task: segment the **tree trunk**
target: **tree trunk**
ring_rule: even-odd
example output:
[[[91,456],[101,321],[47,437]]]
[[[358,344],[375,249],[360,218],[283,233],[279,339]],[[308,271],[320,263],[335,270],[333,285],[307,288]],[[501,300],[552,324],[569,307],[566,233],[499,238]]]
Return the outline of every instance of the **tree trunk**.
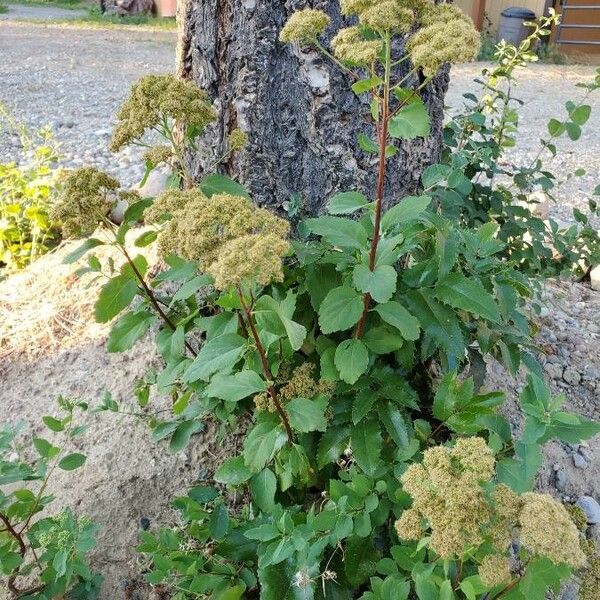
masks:
[[[374,158],[360,150],[356,139],[361,132],[373,136],[366,98],[357,98],[349,88],[352,82],[337,66],[311,48],[282,44],[277,37],[288,17],[296,10],[310,6],[324,10],[332,17],[331,33],[348,24],[341,15],[337,0],[188,0],[180,5],[180,39],[178,55],[179,76],[193,79],[210,94],[219,113],[219,120],[208,133],[200,149],[190,157],[195,175],[199,178],[225,152],[227,135],[237,127],[249,134],[249,144],[220,169],[247,187],[257,202],[279,212],[298,205],[302,216],[322,213],[328,199],[337,191],[358,190],[373,198],[375,182]],[[389,161],[386,189],[386,204],[391,204],[416,191],[422,170],[439,159],[442,145],[441,136],[444,98],[448,83],[448,73],[445,69],[422,94],[431,114],[432,132],[429,137],[403,142],[397,155]]]

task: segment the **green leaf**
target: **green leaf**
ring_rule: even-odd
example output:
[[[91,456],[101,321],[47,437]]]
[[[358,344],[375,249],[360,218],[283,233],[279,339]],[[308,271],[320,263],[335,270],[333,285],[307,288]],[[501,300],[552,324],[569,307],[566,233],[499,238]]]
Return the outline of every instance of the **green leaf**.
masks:
[[[259,509],[266,513],[271,513],[275,505],[275,495],[277,488],[277,480],[275,475],[270,469],[266,468],[252,478],[250,484],[253,502],[257,505]]]
[[[214,500],[219,496],[219,492],[215,488],[211,486],[196,486],[187,491],[187,496],[195,501],[202,504],[210,502]]]
[[[33,439],[33,443],[36,449],[40,455],[44,458],[52,459],[60,453],[60,448],[52,445],[51,443],[44,439],[35,437]]]
[[[418,218],[427,208],[431,201],[430,196],[409,196],[404,198],[397,204],[390,208],[383,216],[381,222],[381,229],[385,231],[396,225],[402,225]]]
[[[245,349],[245,340],[237,334],[233,333],[227,333],[212,339],[203,346],[197,356],[184,373],[183,378],[186,383],[192,383],[199,380],[206,381],[216,372],[230,369],[239,360]]]
[[[138,340],[144,336],[155,320],[155,316],[149,311],[141,311],[137,312],[131,312],[126,314],[118,320],[111,330],[108,338],[107,347],[108,352],[122,352],[128,350],[133,347]]]
[[[383,423],[390,436],[394,441],[398,447],[403,449],[408,447],[410,439],[408,426],[405,418],[395,403],[389,401],[379,406],[379,414],[381,422]]]
[[[440,587],[439,600],[455,600],[455,597],[451,582],[448,580],[444,580]]]
[[[307,219],[305,222],[311,232],[322,237],[329,243],[334,246],[359,249],[363,249],[367,243],[367,232],[363,226],[358,222],[348,218],[327,216],[323,217]]]
[[[324,415],[328,405],[328,400],[324,397],[318,397],[312,400],[301,398],[294,398],[284,406],[293,430],[303,433],[307,433],[313,431],[325,431],[327,427],[327,421]]]
[[[197,276],[183,284],[174,295],[171,301],[172,304],[178,301],[186,300],[195,294],[201,289],[214,282],[212,277],[205,274]]]
[[[556,592],[559,591],[561,580],[566,579],[570,574],[570,568],[564,564],[555,564],[545,557],[539,557],[531,560],[519,585],[519,589],[528,600],[545,600],[550,589]]]
[[[334,215],[347,214],[351,214],[364,207],[368,202],[367,198],[359,192],[350,191],[336,194],[330,201],[328,205],[328,213]]]
[[[222,463],[215,473],[214,478],[217,482],[229,485],[237,486],[249,480],[252,475],[251,471],[247,468],[244,461],[244,456],[238,456],[227,459],[224,463]]]
[[[431,121],[425,105],[421,99],[417,96],[413,96],[412,102],[402,106],[395,116],[390,119],[389,126],[389,134],[392,138],[407,139],[413,139],[419,137],[426,137],[430,135],[431,131]]]
[[[63,264],[71,264],[75,262],[85,255],[88,251],[98,246],[105,245],[105,242],[95,238],[88,238],[76,249],[68,254],[63,260]]]
[[[71,471],[76,469],[80,467],[84,464],[86,460],[86,456],[82,454],[78,453],[73,453],[68,455],[67,455],[60,460],[58,464],[59,468],[60,468],[66,471]]]
[[[46,427],[52,431],[57,432],[62,432],[64,429],[64,425],[63,421],[62,421],[50,416],[43,416],[42,420]]]
[[[217,374],[211,380],[210,384],[206,387],[205,392],[207,396],[217,398],[231,402],[236,402],[253,394],[265,391],[267,388],[265,381],[254,371],[250,370],[244,370],[232,375],[225,375]]]
[[[538,444],[527,445],[520,442],[515,443],[515,458],[507,458],[498,462],[497,467],[497,478],[499,482],[504,483],[511,487],[515,492],[520,493],[531,491],[534,483],[537,472],[542,463],[542,455]]]
[[[369,476],[374,476],[381,464],[380,458],[382,446],[382,438],[378,422],[371,420],[363,420],[352,428],[351,435],[351,445],[354,457],[359,467]]]
[[[394,352],[402,347],[404,341],[401,335],[397,332],[385,326],[372,327],[364,334],[363,339],[365,345],[374,353],[380,355],[388,354]]]
[[[223,539],[227,532],[229,524],[229,519],[227,507],[221,503],[215,505],[209,521],[209,527],[211,535],[214,539],[219,540]]]
[[[287,435],[283,430],[279,420],[279,416],[275,414],[270,413],[266,414],[261,414],[255,425],[249,432],[246,437],[244,444],[244,455],[245,463],[249,468],[255,472],[262,470],[275,454],[287,442]]]
[[[397,575],[390,575],[383,581],[378,597],[381,600],[407,600],[409,596],[411,587],[409,582]]]
[[[565,125],[561,122],[554,118],[549,120],[547,125],[549,134],[553,137],[557,137],[563,134],[565,130]]]
[[[579,126],[583,126],[588,120],[590,116],[591,112],[591,106],[587,105],[581,105],[571,112],[569,116],[574,123]]]
[[[344,451],[346,447],[349,437],[349,429],[345,426],[341,427],[334,427],[328,429],[319,442],[317,454],[317,464],[320,470],[328,464],[335,462]]]
[[[338,331],[342,331],[350,328],[358,322],[363,312],[363,297],[355,289],[346,286],[342,286],[333,289],[326,296],[321,304],[319,311],[319,323],[322,333],[326,334]]]
[[[345,340],[339,344],[335,352],[334,362],[340,374],[340,378],[347,383],[354,384],[363,373],[367,370],[369,362],[369,357],[367,349],[364,343],[360,339],[354,338],[349,340]]]
[[[358,134],[358,140],[359,146],[363,151],[372,154],[377,154],[379,150],[378,145],[369,137],[363,133]]]
[[[472,278],[468,279],[460,273],[451,273],[441,282],[436,285],[434,292],[434,296],[439,300],[455,308],[461,309],[496,323],[500,321],[500,315],[497,303],[489,292],[487,292],[480,280]]]
[[[420,335],[420,325],[419,320],[415,317],[403,306],[399,302],[391,301],[377,306],[373,309],[378,313],[382,320],[396,328],[401,334],[404,339],[414,341],[418,339]]]
[[[100,292],[94,308],[96,322],[107,323],[128,306],[133,300],[137,294],[138,288],[136,281],[127,275],[121,274],[109,280],[102,288]]]
[[[456,357],[463,356],[465,349],[465,340],[458,320],[454,312],[436,300],[428,289],[424,288],[418,290],[411,290],[406,295],[412,313],[418,318],[426,333],[433,340],[446,352]]]
[[[178,452],[184,449],[188,444],[192,435],[202,430],[204,426],[203,426],[202,422],[194,420],[188,420],[179,424],[173,433],[169,445],[169,450],[172,454]]]
[[[565,126],[567,134],[570,139],[574,141],[578,140],[581,136],[582,132],[581,127],[575,123],[571,122],[567,122]]]
[[[135,239],[134,245],[141,248],[146,247],[152,243],[157,239],[159,232],[153,229],[151,230],[145,231],[139,236]]]
[[[438,590],[436,585],[434,584],[431,576],[426,573],[420,573],[415,578],[415,591],[419,600],[439,600]]]
[[[344,559],[344,565],[346,576],[351,585],[356,588],[367,581],[369,577],[375,573],[377,560],[378,556],[371,540],[366,540],[355,536],[349,539],[346,544]]]
[[[216,194],[227,194],[244,197],[249,199],[251,198],[246,188],[225,175],[217,174],[210,174],[203,179],[199,186],[204,194],[209,198]]]
[[[379,265],[372,272],[367,265],[359,264],[355,266],[353,273],[353,281],[356,288],[364,293],[369,293],[374,300],[379,303],[384,303],[390,300],[396,290],[397,278],[397,273],[394,267],[390,265]]]
[[[371,77],[373,78],[363,79],[356,82],[350,87],[356,95],[360,95],[360,94],[370,90],[380,85],[383,80],[379,77]]]
[[[359,423],[372,409],[378,398],[376,394],[369,388],[360,391],[355,395],[352,408],[352,420],[353,424]]]

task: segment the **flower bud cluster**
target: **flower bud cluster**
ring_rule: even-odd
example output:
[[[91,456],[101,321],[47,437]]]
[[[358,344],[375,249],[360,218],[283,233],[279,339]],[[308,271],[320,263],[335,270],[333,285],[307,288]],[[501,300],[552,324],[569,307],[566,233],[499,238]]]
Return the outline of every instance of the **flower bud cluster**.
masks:
[[[133,192],[118,191],[120,186],[119,181],[107,174],[92,167],[85,167],[69,172],[63,180],[61,193],[57,201],[50,211],[51,220],[61,223],[64,237],[78,237],[90,235],[107,216],[120,197],[127,200],[132,199],[132,193],[136,199],[140,198]]]
[[[142,138],[147,130],[158,127],[162,127],[170,120],[179,121],[197,130],[202,130],[217,117],[210,104],[207,94],[191,81],[184,81],[172,75],[149,75],[141,78],[131,89],[130,95],[120,109],[118,115],[118,122],[111,141],[111,151],[117,151],[124,146]]]
[[[284,403],[296,398],[312,399],[319,395],[329,396],[333,393],[335,386],[335,382],[315,379],[315,365],[311,363],[307,362],[300,365],[294,369],[290,377],[285,382],[286,374],[284,371],[280,379],[282,384],[278,391],[279,399]],[[263,393],[255,396],[254,401],[257,410],[263,410],[273,412],[277,410],[268,394]]]
[[[274,281],[281,281],[283,277],[282,261],[289,248],[289,223],[266,210],[256,206],[247,198],[225,194],[216,194],[208,198],[198,190],[183,191],[172,189],[162,193],[145,213],[146,220],[152,222],[169,219],[159,238],[159,247],[163,255],[174,254],[183,258],[198,262],[200,269],[214,277],[217,289],[223,290],[250,280],[264,286]]]
[[[425,450],[422,463],[411,464],[401,478],[404,490],[413,498],[413,506],[404,512],[396,523],[396,532],[401,539],[416,540],[422,538],[426,529],[430,530],[430,546],[440,557],[447,559],[461,556],[469,549],[475,549],[488,542],[494,550],[482,560],[479,571],[484,584],[493,586],[510,580],[510,566],[506,553],[513,539],[519,538],[521,545],[532,555],[545,556],[556,564],[564,563],[579,568],[587,561],[580,545],[580,534],[564,506],[548,495],[533,493],[519,495],[503,484],[496,485],[490,493],[495,473],[495,457],[483,438],[460,438],[452,448],[440,446]]]

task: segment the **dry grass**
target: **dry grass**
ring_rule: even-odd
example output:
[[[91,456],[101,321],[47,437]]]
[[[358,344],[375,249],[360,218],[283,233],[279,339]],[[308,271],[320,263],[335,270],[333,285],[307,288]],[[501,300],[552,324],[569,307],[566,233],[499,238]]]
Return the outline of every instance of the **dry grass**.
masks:
[[[10,275],[0,283],[0,360],[10,357],[23,356],[28,359],[103,338],[107,335],[110,325],[95,323],[93,308],[100,288],[107,279],[90,273],[80,278],[74,273],[81,265],[63,265],[64,257],[80,245],[81,241],[65,242],[52,252],[42,257],[24,270]],[[100,247],[93,250],[103,263],[108,256],[112,256],[117,266],[123,262],[116,249],[109,247]],[[133,240],[140,235],[140,230],[131,232],[128,246],[133,246]],[[151,251],[142,249],[150,264],[153,260],[148,255]]]

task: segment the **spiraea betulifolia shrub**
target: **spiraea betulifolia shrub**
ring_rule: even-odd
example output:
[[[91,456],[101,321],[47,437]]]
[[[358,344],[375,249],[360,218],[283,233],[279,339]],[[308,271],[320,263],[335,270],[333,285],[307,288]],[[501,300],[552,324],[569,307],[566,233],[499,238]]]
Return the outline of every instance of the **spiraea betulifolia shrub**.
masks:
[[[83,598],[94,600],[98,595],[102,581],[101,575],[92,574],[85,555],[94,547],[97,528],[87,517],[77,517],[68,509],[52,512],[53,516],[41,516],[55,498],[48,492],[48,485],[56,469],[72,471],[82,466],[87,458],[82,453],[70,452],[42,437],[33,437],[33,449],[38,458],[30,460],[23,451],[25,438],[18,426],[0,429],[0,563],[3,587],[11,598],[23,598],[29,600],[53,600],[59,598]],[[45,416],[42,421],[50,433],[67,443],[85,431],[85,427],[76,423],[77,413],[88,409],[84,403],[59,398],[58,403],[61,410],[59,417]]]
[[[469,20],[451,6],[414,2],[342,0],[343,13],[357,17],[357,24],[334,34],[331,51],[320,41],[330,22],[327,14],[310,8],[293,15],[280,34],[282,42],[312,45],[345,71],[356,94],[369,96],[374,137],[360,137],[360,148],[376,156],[377,185],[375,190],[344,190],[330,197],[328,214],[305,220],[291,239],[287,222],[257,206],[242,186],[222,176],[210,176],[191,189],[183,171],[184,187],[132,203],[118,229],[105,221],[100,194],[97,223],[110,228],[112,239],[88,238],[69,260],[75,261],[96,245],[109,242],[122,250],[126,262],[118,272],[92,255],[84,269],[110,276],[95,305],[98,321],[117,319],[108,338],[108,351],[126,351],[152,328],[164,365],[135,390],[156,441],[168,439],[170,451],[180,451],[208,420],[218,422],[223,436],[242,423],[247,427],[242,450],[221,464],[213,475],[216,486],[198,485],[173,502],[182,518],[180,527],[141,532],[141,551],[149,558],[148,582],[170,586],[176,600],[191,598],[284,600],[322,598],[378,600],[431,599],[541,600],[573,571],[587,566],[578,531],[565,508],[550,498],[531,491],[541,460],[541,446],[551,438],[573,443],[599,433],[600,425],[561,410],[562,397],[553,398],[541,378],[527,303],[532,295],[532,272],[515,251],[515,238],[502,234],[504,223],[484,207],[481,219],[469,218],[473,184],[464,152],[488,134],[484,130],[470,131],[465,124],[487,119],[487,101],[481,100],[480,117],[462,120],[466,139],[456,147],[450,143],[445,163],[425,172],[421,194],[404,198],[383,198],[387,162],[395,159],[400,140],[430,135],[429,116],[420,94],[443,64],[475,57],[479,38]],[[499,360],[512,374],[522,367],[531,371],[519,400],[526,418],[519,438],[499,410],[505,399],[503,393],[482,390],[486,356]],[[167,268],[152,278],[143,255],[132,256],[124,243],[126,233],[142,218],[153,225],[136,240],[139,247],[156,241]],[[172,397],[172,414],[152,410],[149,387]],[[466,198],[453,214],[446,190],[457,190]],[[393,66],[411,60],[409,73],[396,81]],[[108,394],[100,408],[118,413],[123,408]],[[228,492],[239,489],[238,502],[230,502]]]

